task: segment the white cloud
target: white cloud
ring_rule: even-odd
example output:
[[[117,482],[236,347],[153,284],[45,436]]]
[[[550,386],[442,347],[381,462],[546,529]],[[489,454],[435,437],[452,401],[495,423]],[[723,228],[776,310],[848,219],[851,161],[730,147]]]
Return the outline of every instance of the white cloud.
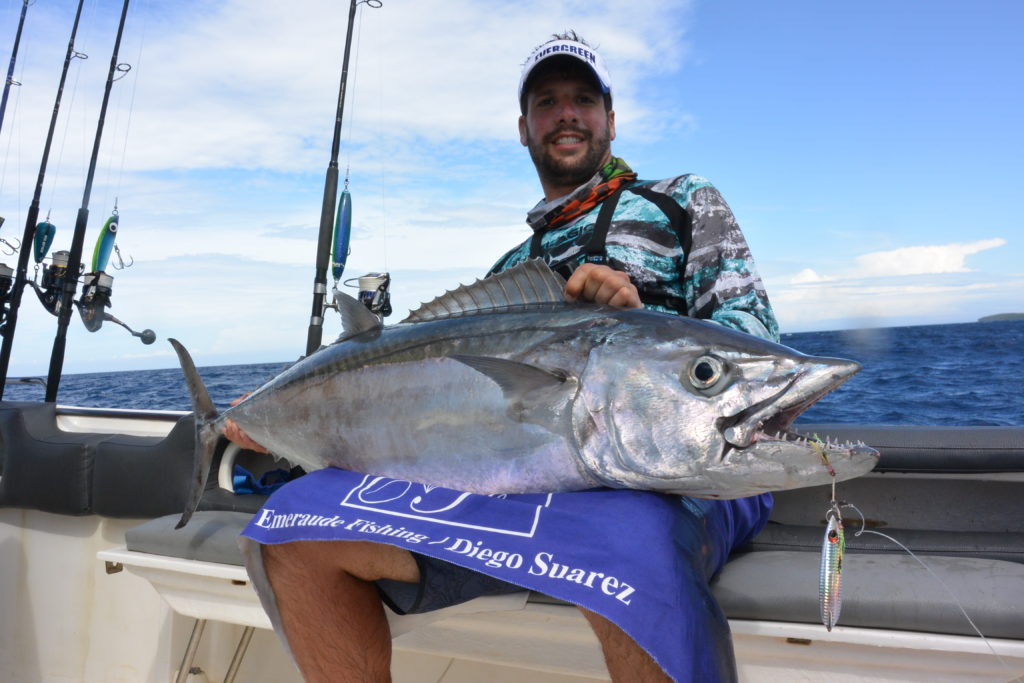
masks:
[[[891,324],[894,319],[926,319],[945,322],[979,317],[978,304],[983,301],[1004,301],[1003,306],[1013,308],[1012,301],[1024,300],[1024,278],[1013,276],[1001,278],[976,273],[966,266],[967,257],[985,250],[1003,246],[1008,242],[1001,237],[972,242],[915,246],[860,255],[854,258],[855,267],[839,267],[834,274],[823,274],[807,267],[791,277],[767,283],[772,303],[783,329],[790,330],[862,326],[868,324]]]
[[[811,268],[805,268],[795,275],[790,280],[790,284],[800,284],[826,282],[834,281],[836,278],[821,275]]]
[[[324,166],[331,138],[343,52],[347,10],[331,0],[305,0],[289,3],[243,0],[216,3],[189,2],[132,11],[119,59],[135,68],[112,89],[110,121],[133,105],[126,170],[233,168],[303,171]],[[361,6],[350,68],[344,141],[359,146],[400,145],[421,164],[431,149],[407,149],[417,140],[431,145],[506,140],[515,136],[517,109],[514,95],[521,63],[533,47],[553,32],[572,26],[600,47],[613,68],[621,123],[646,120],[649,110],[636,98],[635,81],[678,69],[686,53],[683,22],[665,20],[685,10],[689,2],[625,3],[607,0],[556,3],[540,0],[498,4],[471,0],[389,0],[380,10]],[[108,60],[109,40],[103,29],[117,18],[102,7],[93,32],[78,40],[91,59],[73,61],[65,107],[73,95],[89,102],[86,121],[75,118],[66,161],[79,167],[87,157]],[[25,117],[29,138],[42,139],[53,106],[52,88],[25,88]],[[24,79],[31,84],[53,83],[65,48],[58,40],[39,45],[47,56],[32,62]],[[60,35],[69,16],[52,9],[50,29]],[[115,141],[119,134],[110,128],[104,135]],[[77,145],[76,134],[84,136],[89,143]],[[122,136],[128,116],[119,121]]]
[[[893,250],[867,253],[856,258],[857,274],[863,277],[884,276],[915,275],[970,272],[965,263],[967,257],[982,251],[1003,246],[1007,243],[1005,239],[994,238],[967,243],[960,243],[907,247]]]

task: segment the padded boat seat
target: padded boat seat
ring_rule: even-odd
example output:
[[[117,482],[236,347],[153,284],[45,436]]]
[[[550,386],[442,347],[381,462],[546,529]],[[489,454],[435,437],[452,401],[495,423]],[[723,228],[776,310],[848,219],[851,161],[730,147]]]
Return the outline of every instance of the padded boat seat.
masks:
[[[901,552],[865,553],[849,550],[844,565],[841,625],[967,635],[976,635],[947,591],[918,562]],[[818,586],[820,530],[813,550],[774,549],[766,538],[757,548],[734,556],[713,583],[713,590],[729,619],[738,619],[819,623]],[[924,558],[933,571],[950,587],[986,636],[1024,639],[1024,564],[985,557],[930,556]],[[199,511],[184,529],[174,530],[178,515],[157,518],[126,532],[127,550],[203,561],[239,565],[243,564],[236,538],[251,516],[247,513]],[[559,602],[543,595],[530,599],[541,602]]]
[[[892,536],[919,555],[995,559],[1019,563],[1024,563],[1024,532],[990,532],[904,529],[886,530],[886,534]],[[784,550],[789,551],[820,552],[825,525],[807,526],[770,522],[751,543],[742,550],[758,551]],[[855,535],[859,528],[859,521],[851,513],[845,520],[845,539],[847,551],[859,553],[897,553],[898,547],[889,540],[869,531],[859,536]],[[1018,589],[1024,593],[1024,584]]]
[[[839,623],[843,626],[931,632],[971,636],[977,635],[959,609],[957,599],[986,637],[1024,639],[1024,565],[1000,560],[937,556],[922,557],[928,566],[955,595],[955,600],[932,574],[905,553],[867,554],[848,551],[845,556],[842,577],[842,606]],[[810,623],[821,623],[818,590],[821,554],[796,551],[761,551],[734,556],[712,584],[713,592],[729,618]]]
[[[123,434],[64,431],[58,427],[56,404],[3,402],[0,406],[0,507],[17,507],[70,515],[94,514],[120,518],[148,518],[182,511],[188,498],[193,461],[195,427],[192,414],[180,418],[165,437],[137,436]],[[257,511],[267,499],[261,495],[237,495],[218,487],[216,477],[210,477],[199,509]],[[223,454],[223,448],[219,448],[214,461],[215,471]]]
[[[24,403],[4,402],[0,411],[0,506],[18,507],[71,515],[97,514],[112,517],[151,517],[182,509],[187,496],[194,439],[194,423],[191,415],[181,418],[165,438],[121,434],[66,432],[57,427],[55,404],[51,403]]]
[[[183,559],[241,566],[244,562],[237,544],[240,533],[252,517],[252,513],[228,511],[196,511],[183,529],[174,529],[181,515],[169,515],[151,520],[128,530],[125,535],[127,550]]]

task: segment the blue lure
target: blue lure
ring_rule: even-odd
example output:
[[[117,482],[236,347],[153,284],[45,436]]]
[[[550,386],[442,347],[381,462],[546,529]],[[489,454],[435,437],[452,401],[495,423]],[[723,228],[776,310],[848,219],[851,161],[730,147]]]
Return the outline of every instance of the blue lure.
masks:
[[[332,274],[335,281],[340,279],[344,271],[349,251],[352,211],[352,202],[350,192],[346,189],[342,192],[337,212],[332,253]]]
[[[54,239],[56,229],[54,225],[48,221],[42,221],[36,227],[33,242],[34,249],[33,251],[34,259],[37,264],[42,262],[46,256]]]
[[[96,272],[105,271],[115,244],[116,237],[119,224],[119,217],[116,210],[107,220],[102,228],[94,249],[91,268],[91,272]]]

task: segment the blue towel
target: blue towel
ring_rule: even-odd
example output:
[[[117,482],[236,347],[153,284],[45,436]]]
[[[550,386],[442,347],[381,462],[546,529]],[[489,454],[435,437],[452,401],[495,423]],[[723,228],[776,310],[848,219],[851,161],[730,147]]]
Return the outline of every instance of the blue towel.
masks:
[[[257,480],[254,474],[235,463],[232,474],[234,494],[256,494],[267,495],[282,487],[290,478],[290,471],[282,469],[277,469],[266,472]]]
[[[721,568],[732,549],[752,538],[765,524],[772,504],[770,494],[732,501],[699,500],[638,491],[602,489],[571,493],[486,496],[330,468],[309,473],[276,491],[242,534],[263,544],[305,540],[359,540],[381,542],[445,560],[590,609],[615,622],[638,643],[677,681],[730,681],[736,676],[728,625],[707,584]]]

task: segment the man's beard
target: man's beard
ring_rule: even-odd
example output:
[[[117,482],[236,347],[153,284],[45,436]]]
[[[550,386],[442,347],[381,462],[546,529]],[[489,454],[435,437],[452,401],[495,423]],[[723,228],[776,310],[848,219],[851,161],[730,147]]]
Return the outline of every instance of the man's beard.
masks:
[[[579,128],[564,127],[549,135],[544,140],[538,141],[527,132],[529,153],[541,178],[549,184],[557,186],[578,186],[590,180],[603,164],[610,150],[610,128],[606,125],[603,130],[595,134]],[[558,159],[545,151],[543,144],[569,132],[580,133],[589,144],[586,154],[577,161]]]

